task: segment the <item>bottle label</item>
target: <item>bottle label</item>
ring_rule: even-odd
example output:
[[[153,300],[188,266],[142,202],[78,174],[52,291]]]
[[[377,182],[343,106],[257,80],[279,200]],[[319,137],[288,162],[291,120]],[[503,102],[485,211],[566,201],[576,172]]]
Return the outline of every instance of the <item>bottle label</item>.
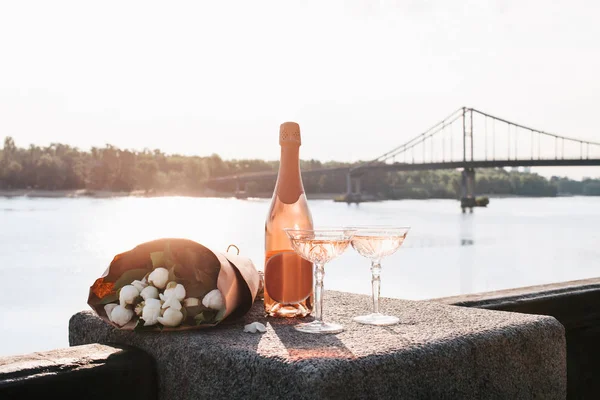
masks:
[[[313,266],[311,262],[303,259],[292,251],[285,251],[274,255],[267,260],[264,270],[264,275],[265,289],[269,297],[278,303],[285,305],[297,304],[305,300],[312,294],[313,288]]]

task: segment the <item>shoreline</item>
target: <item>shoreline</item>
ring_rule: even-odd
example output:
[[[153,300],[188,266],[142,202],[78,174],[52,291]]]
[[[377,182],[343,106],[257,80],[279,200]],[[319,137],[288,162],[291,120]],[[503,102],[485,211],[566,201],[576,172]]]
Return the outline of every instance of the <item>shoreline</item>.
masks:
[[[16,197],[39,198],[98,198],[139,197],[151,198],[158,197],[184,197],[207,198],[229,198],[236,197],[235,193],[218,192],[214,191],[196,192],[177,191],[155,192],[146,192],[141,190],[117,192],[106,190],[91,190],[87,189],[65,190],[12,189],[0,189],[0,198],[12,198]],[[555,196],[526,196],[507,194],[481,194],[476,197],[487,197],[490,199],[513,198],[541,198],[564,197],[595,197],[589,196],[565,194],[558,194]],[[311,200],[333,200],[341,195],[336,193],[313,193],[306,196]],[[267,199],[272,198],[272,193],[255,193],[257,194],[241,198],[244,199],[252,198]],[[416,199],[409,198],[403,199],[381,199],[382,201],[389,200],[437,200],[441,199],[452,200],[458,199],[441,198],[431,197],[432,198]]]

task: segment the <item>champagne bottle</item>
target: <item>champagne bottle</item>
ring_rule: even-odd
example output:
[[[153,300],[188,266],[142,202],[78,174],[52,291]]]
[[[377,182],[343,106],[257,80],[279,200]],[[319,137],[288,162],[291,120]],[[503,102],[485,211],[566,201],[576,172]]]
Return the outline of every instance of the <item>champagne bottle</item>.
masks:
[[[313,265],[296,254],[292,249],[289,239],[283,228],[313,229],[312,217],[308,207],[300,172],[299,157],[299,150],[301,143],[300,128],[298,124],[293,122],[286,122],[280,125],[279,141],[281,148],[281,155],[278,176],[271,204],[265,226],[264,304],[266,313],[271,316],[278,317],[302,317],[307,315],[312,311],[313,303]]]

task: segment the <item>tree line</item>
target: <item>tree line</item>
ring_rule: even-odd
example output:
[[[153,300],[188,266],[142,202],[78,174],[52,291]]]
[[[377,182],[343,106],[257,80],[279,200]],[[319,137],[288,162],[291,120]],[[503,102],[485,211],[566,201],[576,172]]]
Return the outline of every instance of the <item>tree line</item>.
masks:
[[[109,144],[101,148],[93,146],[88,152],[65,144],[53,143],[45,147],[31,145],[27,148],[18,147],[11,137],[6,137],[0,155],[0,189],[72,190],[77,189],[116,191],[127,191],[142,190],[148,193],[163,193],[187,195],[204,195],[216,192],[233,192],[236,188],[233,182],[210,186],[204,183],[209,178],[254,172],[277,171],[279,162],[254,159],[235,160],[224,160],[216,154],[206,157],[176,155],[168,155],[157,149],[137,151],[118,148]],[[413,198],[458,198],[460,194],[460,171],[452,170],[403,172],[393,171],[367,171],[362,181],[362,191],[390,199]],[[476,194],[497,195],[554,196],[561,194],[584,195],[600,195],[600,179],[586,179],[578,181],[560,177],[545,178],[537,174],[509,171],[500,168],[476,170]],[[337,194],[346,192],[346,178],[343,172],[304,176],[303,181],[307,193],[326,193]],[[248,183],[245,188],[251,194],[267,194],[273,191],[274,178]],[[331,161],[301,160],[301,170],[317,168],[348,166],[353,164]]]

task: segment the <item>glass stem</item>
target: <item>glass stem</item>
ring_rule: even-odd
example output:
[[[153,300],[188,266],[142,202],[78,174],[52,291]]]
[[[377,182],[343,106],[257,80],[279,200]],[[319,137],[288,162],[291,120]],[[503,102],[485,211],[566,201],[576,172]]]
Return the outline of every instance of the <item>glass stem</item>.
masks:
[[[315,276],[315,287],[314,291],[315,297],[315,322],[322,323],[323,321],[322,313],[323,311],[323,280],[325,272],[324,269],[324,264],[319,264],[315,263],[314,278]]]
[[[380,287],[380,278],[381,268],[380,261],[378,260],[376,261],[372,261],[371,265],[372,277],[372,291],[373,309],[373,313],[379,314],[379,309]]]

